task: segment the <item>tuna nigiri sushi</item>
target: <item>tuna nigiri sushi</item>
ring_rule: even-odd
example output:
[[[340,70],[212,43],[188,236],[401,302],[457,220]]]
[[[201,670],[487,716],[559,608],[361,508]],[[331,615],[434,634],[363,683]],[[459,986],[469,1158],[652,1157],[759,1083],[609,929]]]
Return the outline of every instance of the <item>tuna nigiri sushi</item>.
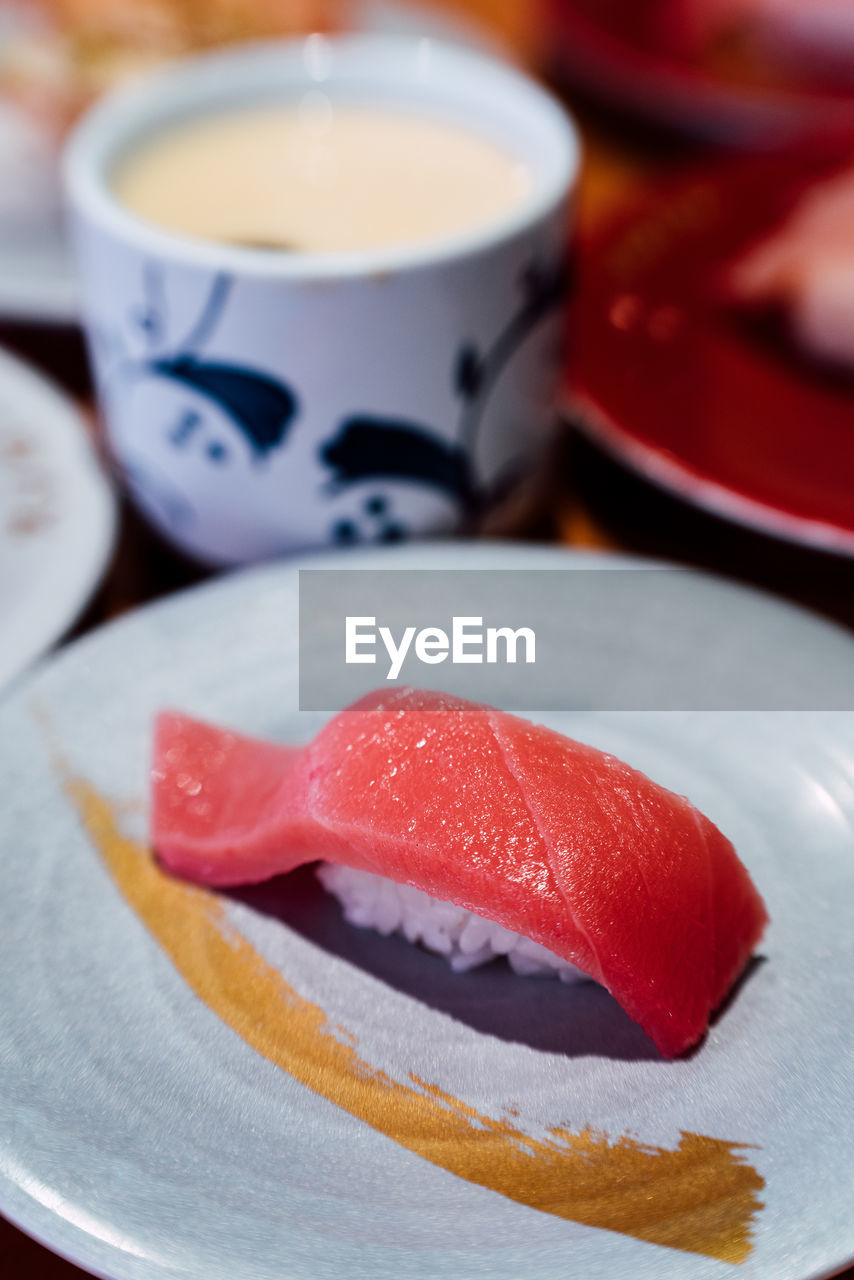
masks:
[[[152,837],[158,856],[167,870],[197,882],[219,886],[256,882],[320,859],[333,889],[341,870],[380,877],[501,928],[509,938],[522,940],[535,959],[548,952],[567,973],[578,970],[606,987],[668,1057],[684,1052],[703,1036],[711,1014],[742,972],[768,921],[763,903],[728,839],[686,799],[665,789],[613,756],[511,715],[447,695],[400,689],[372,694],[331,719],[311,743],[301,748],[259,742],[168,711],[156,723],[152,785]]]

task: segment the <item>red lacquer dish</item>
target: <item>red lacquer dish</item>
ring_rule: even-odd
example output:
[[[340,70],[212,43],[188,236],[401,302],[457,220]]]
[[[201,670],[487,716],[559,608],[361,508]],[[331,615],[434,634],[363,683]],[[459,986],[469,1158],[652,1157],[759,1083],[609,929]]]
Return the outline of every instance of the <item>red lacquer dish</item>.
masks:
[[[753,311],[736,306],[723,287],[732,263],[780,227],[808,190],[842,170],[838,153],[814,147],[800,154],[734,161],[652,190],[583,248],[580,258],[572,359],[568,377],[568,394],[584,428],[600,443],[648,479],[720,516],[803,544],[854,555],[854,372],[810,357],[794,339],[784,317],[772,310]]]

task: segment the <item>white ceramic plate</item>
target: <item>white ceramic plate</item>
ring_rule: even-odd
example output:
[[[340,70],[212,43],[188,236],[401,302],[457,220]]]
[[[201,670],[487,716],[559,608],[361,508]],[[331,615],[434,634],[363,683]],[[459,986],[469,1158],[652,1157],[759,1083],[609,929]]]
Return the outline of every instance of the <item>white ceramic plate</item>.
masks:
[[[86,426],[72,402],[26,365],[0,351],[0,689],[61,637],[82,610],[101,577],[115,540],[116,505],[112,490],[98,462]]]
[[[0,1209],[27,1231],[96,1274],[131,1280],[355,1277],[482,1280],[645,1279],[815,1280],[854,1259],[850,1190],[854,1172],[854,987],[851,982],[854,888],[854,716],[850,713],[626,713],[553,715],[549,722],[621,755],[698,803],[733,839],[766,900],[773,920],[757,961],[696,1053],[667,1063],[600,988],[518,978],[500,964],[457,978],[438,957],[348,926],[307,871],[250,892],[199,898],[154,870],[143,848],[151,716],[166,704],[278,739],[305,740],[322,718],[297,711],[297,568],[276,566],[227,577],[119,621],[68,648],[0,707],[0,973]],[[851,687],[854,641],[836,628],[743,589],[697,575],[692,615],[627,618],[622,644],[655,661],[662,682],[678,667],[736,691],[748,688],[737,637],[766,638],[768,678],[807,639],[816,664]],[[561,568],[609,562],[555,549],[456,544],[365,553],[314,562],[348,567]],[[604,643],[593,621],[581,618],[571,640],[574,660]],[[477,1155],[492,1134],[480,1182],[509,1177],[504,1194],[478,1182]],[[544,1177],[551,1185],[554,1212],[530,1206]],[[631,1223],[669,1241],[654,1244],[626,1232]],[[415,1148],[432,1132],[431,1163]],[[707,654],[696,651],[701,636],[716,637]],[[567,1131],[548,1151],[552,1128]],[[541,1143],[533,1160],[520,1144]]]
[[[72,264],[63,237],[56,149],[48,135],[15,105],[0,99],[0,318],[43,323],[66,324],[76,322],[77,306]],[[0,24],[0,51],[5,32]]]
[[[55,143],[13,104],[0,100],[0,319],[60,325],[77,323],[78,307],[74,268],[63,234],[60,186]],[[423,6],[397,3],[392,0],[351,0],[352,25],[356,30],[421,34],[497,51],[492,41],[475,25],[453,15],[443,15]],[[0,50],[22,18],[0,8]]]

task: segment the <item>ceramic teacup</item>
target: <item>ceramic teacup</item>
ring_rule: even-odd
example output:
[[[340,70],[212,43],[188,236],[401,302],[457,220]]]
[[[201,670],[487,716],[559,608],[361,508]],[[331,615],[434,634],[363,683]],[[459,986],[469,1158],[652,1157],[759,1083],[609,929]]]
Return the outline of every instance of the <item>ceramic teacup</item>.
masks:
[[[108,443],[136,501],[156,527],[183,550],[209,563],[239,563],[306,548],[434,534],[473,524],[543,448],[554,417],[569,211],[579,163],[576,130],[559,105],[524,74],[484,55],[428,40],[381,36],[314,38],[304,41],[243,47],[195,59],[100,102],[79,125],[67,146],[65,173],[84,315]],[[346,253],[286,253],[190,239],[149,224],[123,206],[110,185],[117,164],[141,141],[195,116],[273,100],[292,101],[319,89],[330,98],[431,113],[479,132],[522,158],[532,170],[532,193],[502,219],[435,243]]]

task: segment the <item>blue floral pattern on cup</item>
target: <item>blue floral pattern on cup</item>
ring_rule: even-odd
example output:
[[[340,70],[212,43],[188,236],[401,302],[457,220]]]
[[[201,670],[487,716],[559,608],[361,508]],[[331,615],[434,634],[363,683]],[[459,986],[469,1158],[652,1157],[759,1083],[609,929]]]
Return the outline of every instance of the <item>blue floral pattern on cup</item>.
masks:
[[[210,353],[237,284],[227,273],[216,273],[203,289],[201,305],[188,331],[172,344],[164,274],[156,264],[144,264],[139,298],[127,310],[123,327],[111,331],[101,344],[102,389],[115,417],[123,420],[135,400],[153,398],[146,426],[147,444],[118,449],[129,488],[157,523],[180,541],[187,539],[200,517],[191,492],[163,457],[164,445],[198,468],[239,469],[245,478],[264,468],[298,430],[303,397],[292,383],[263,369]],[[367,410],[350,412],[332,424],[315,450],[320,466],[313,483],[315,501],[336,507],[328,522],[328,540],[338,544],[400,541],[414,533],[407,511],[406,490],[414,486],[441,496],[459,522],[476,517],[507,482],[506,470],[485,483],[474,466],[480,427],[494,387],[520,345],[564,299],[566,272],[563,260],[548,267],[531,261],[520,274],[518,305],[487,349],[468,339],[459,345],[447,373],[457,407],[454,439],[449,440],[433,425]],[[142,342],[144,351],[133,354],[127,349],[132,338]],[[338,498],[354,496],[342,511]]]

